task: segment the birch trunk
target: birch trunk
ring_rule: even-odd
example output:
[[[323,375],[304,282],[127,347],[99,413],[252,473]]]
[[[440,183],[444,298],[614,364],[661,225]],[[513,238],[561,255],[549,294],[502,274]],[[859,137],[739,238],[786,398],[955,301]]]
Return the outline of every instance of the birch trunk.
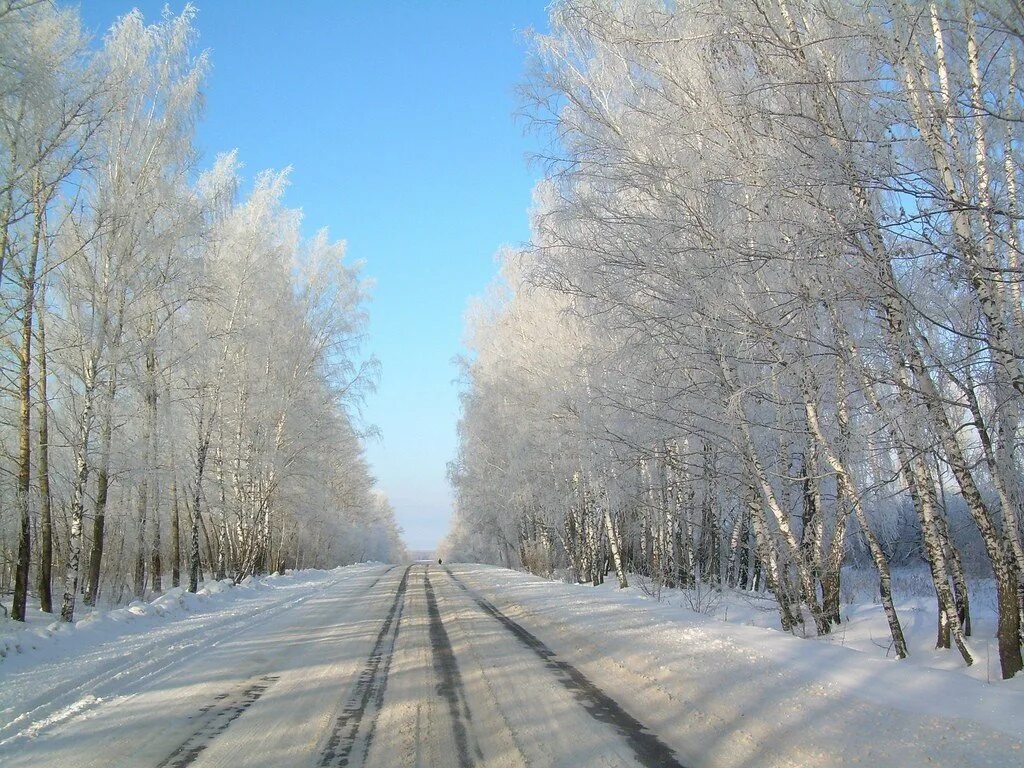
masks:
[[[44,207],[42,182],[37,170],[33,183],[33,209],[34,219],[27,260],[22,276],[21,343],[18,352],[18,398],[19,402],[18,433],[18,453],[16,487],[16,503],[20,524],[11,618],[17,621],[25,621],[29,581],[31,550],[30,492],[31,488],[31,454],[32,434],[31,430],[32,398],[31,378],[33,323],[33,316],[36,303],[36,274],[42,234]]]
[[[201,574],[200,551],[200,529],[202,525],[201,508],[202,484],[205,467],[212,431],[213,414],[210,415],[210,423],[206,425],[203,418],[204,412],[201,404],[198,423],[195,468],[192,491],[192,514],[189,556],[189,582],[188,591],[193,593],[197,592]]]
[[[613,522],[609,505],[604,505],[604,522],[613,563],[620,589],[626,589],[628,585],[626,573],[622,561],[619,542],[619,538]]]
[[[92,424],[95,390],[96,363],[95,358],[86,378],[83,407],[78,422],[79,426],[75,451],[75,470],[72,491],[68,566],[65,581],[61,612],[61,619],[67,623],[73,620],[79,584],[79,575],[83,535],[84,498],[89,469],[87,457]]]
[[[115,369],[111,374],[106,395],[107,401],[107,410],[103,415],[103,423],[101,434],[99,465],[97,471],[97,486],[92,531],[92,547],[90,551],[84,600],[86,605],[95,605],[98,597],[101,568],[105,542],[105,516],[109,496],[110,478],[109,474],[112,444],[113,418],[112,410],[117,388],[117,373]]]
[[[756,450],[747,420],[740,411],[736,413],[736,421],[742,441],[743,456],[749,475],[753,478],[760,490],[786,546],[788,555],[796,570],[803,601],[811,612],[818,635],[828,634],[832,625],[824,618],[818,598],[816,586],[809,565],[804,559],[800,546],[789,520],[778,499]],[[734,398],[739,394],[735,373],[722,357],[718,357],[723,378]],[[737,402],[736,410],[741,411],[743,406]],[[781,579],[782,575],[777,573],[776,578]]]
[[[908,651],[906,642],[892,598],[891,585],[891,577],[888,561],[878,540],[870,526],[869,521],[861,503],[858,489],[850,470],[833,449],[822,429],[813,395],[814,388],[809,382],[809,374],[805,371],[802,383],[807,425],[822,451],[828,463],[835,474],[841,495],[849,501],[868,545],[869,551],[879,576],[879,591],[897,656],[902,659],[907,657]]]
[[[887,410],[878,397],[855,348],[834,317],[834,326],[842,335],[844,348],[849,360],[856,363],[866,398],[883,423],[888,425],[900,467],[900,473],[907,487],[921,527],[924,546],[938,603],[940,626],[951,632],[959,652],[968,666],[974,664],[974,656],[967,643],[948,581],[945,548],[935,522],[937,514],[934,490],[919,450],[912,444],[908,447],[896,428],[897,420]],[[898,387],[905,408],[909,403],[908,387]],[[949,642],[943,643],[941,631],[937,647],[949,647]],[[905,420],[913,427],[913,422],[909,416]],[[915,434],[911,442],[918,442]]]
[[[171,568],[172,589],[180,585],[181,544],[179,503],[176,478],[176,471],[172,469],[171,490]]]
[[[44,276],[39,289],[37,361],[38,374],[37,391],[38,406],[37,463],[40,502],[39,521],[40,557],[38,572],[38,586],[41,612],[53,613],[52,592],[53,539],[51,496],[49,477],[49,402],[47,392],[47,354],[45,328],[46,259],[44,257]]]

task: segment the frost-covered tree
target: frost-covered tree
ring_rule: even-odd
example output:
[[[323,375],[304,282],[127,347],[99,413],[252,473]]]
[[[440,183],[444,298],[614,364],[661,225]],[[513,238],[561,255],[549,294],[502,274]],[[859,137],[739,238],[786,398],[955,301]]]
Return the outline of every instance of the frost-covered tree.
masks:
[[[119,19],[99,42],[84,38],[76,12],[46,3],[0,3],[0,44],[6,56],[0,72],[0,289],[4,311],[2,433],[7,464],[0,485],[0,592],[14,593],[13,618],[22,619],[34,584],[43,610],[50,611],[53,573],[63,574],[62,618],[73,619],[78,602],[117,601],[184,583],[194,592],[203,578],[235,578],[287,568],[328,566],[358,558],[395,559],[403,553],[392,511],[378,493],[364,458],[356,408],[376,378],[376,363],[362,351],[368,293],[357,266],[325,232],[305,238],[300,213],[284,204],[287,173],[260,173],[249,196],[240,199],[240,164],[231,152],[200,173],[192,140],[208,58],[197,50],[194,7],[148,24],[136,10]]]
[[[535,63],[525,92],[539,124],[552,132],[554,162],[537,192],[533,241],[474,320],[458,458],[452,470],[458,506],[451,548],[546,570],[557,559],[585,582],[626,567],[665,584],[726,584],[771,591],[784,629],[807,623],[822,635],[838,624],[841,565],[857,550],[875,567],[897,655],[908,653],[891,591],[889,521],[908,507],[916,516],[921,555],[931,569],[938,609],[937,645],[956,645],[968,664],[973,661],[963,536],[951,536],[951,516],[965,511],[999,594],[999,655],[1005,678],[1021,669],[1020,427],[1022,323],[1018,187],[1021,40],[1017,15],[994,3],[842,3],[829,0],[689,0],[685,2],[564,0],[551,8],[552,33],[534,38]]]
[[[48,278],[48,246],[52,231],[59,228],[59,216],[54,204],[62,186],[80,167],[87,138],[94,123],[95,80],[85,68],[85,44],[76,15],[49,7],[8,4],[0,18],[0,47],[8,52],[0,79],[0,131],[3,137],[3,152],[0,161],[0,286],[4,301],[4,330],[11,352],[5,354],[5,381],[12,412],[6,421],[16,427],[17,438],[14,499],[19,527],[12,614],[17,620],[25,617],[31,555],[32,421],[35,394],[32,386],[33,346],[40,287]],[[41,556],[39,584],[41,602],[50,610],[51,522],[46,504],[40,524]]]

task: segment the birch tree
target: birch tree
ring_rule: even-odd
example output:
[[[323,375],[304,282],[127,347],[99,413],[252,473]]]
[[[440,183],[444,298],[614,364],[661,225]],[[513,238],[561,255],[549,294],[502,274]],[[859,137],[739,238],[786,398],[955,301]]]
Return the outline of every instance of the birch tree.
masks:
[[[896,657],[907,656],[884,540],[884,516],[912,509],[937,600],[937,646],[953,645],[971,665],[969,586],[950,519],[951,505],[963,505],[980,540],[998,592],[998,639],[1003,677],[1020,671],[1021,561],[1019,466],[1021,320],[1019,208],[1020,28],[1015,14],[991,2],[841,3],[824,0],[693,0],[689,3],[564,1],[551,7],[551,34],[535,36],[531,80],[523,86],[528,110],[554,141],[549,175],[536,190],[532,243],[516,272],[506,271],[472,337],[474,357],[467,370],[460,454],[453,471],[458,513],[451,544],[497,559],[540,518],[566,538],[554,555],[573,568],[595,498],[616,498],[621,506],[604,527],[631,568],[660,584],[742,583],[774,594],[783,628],[828,633],[842,620],[838,605],[842,567],[858,544],[875,571]],[[576,342],[547,352],[547,340],[568,329]]]

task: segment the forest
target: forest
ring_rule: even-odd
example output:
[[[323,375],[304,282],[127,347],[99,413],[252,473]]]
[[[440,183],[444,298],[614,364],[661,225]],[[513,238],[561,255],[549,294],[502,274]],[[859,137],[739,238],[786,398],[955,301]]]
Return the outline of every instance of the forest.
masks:
[[[1022,407],[1024,394],[1021,201],[1024,105],[1024,6],[1018,0],[564,0],[551,8],[551,30],[530,38],[531,66],[521,92],[527,120],[545,139],[544,178],[535,189],[530,243],[500,252],[501,274],[468,313],[458,457],[449,465],[456,506],[448,556],[527,568],[542,576],[566,569],[573,582],[598,584],[612,574],[623,588],[635,575],[667,587],[755,590],[772,596],[781,628],[825,635],[839,630],[842,568],[855,563],[874,570],[896,657],[909,653],[892,585],[892,568],[914,562],[926,567],[934,590],[937,644],[972,664],[972,594],[979,579],[995,583],[999,669],[1005,679],[1020,671],[1024,590]]]
[[[193,6],[148,23],[137,10],[122,16],[99,40],[86,33],[78,9],[30,0],[0,0],[0,309],[4,342],[0,351],[0,595],[10,602],[10,618],[23,621],[35,606],[71,622],[85,606],[120,604],[181,585],[194,593],[202,581],[403,556],[392,508],[376,485],[362,451],[369,428],[360,419],[360,403],[376,382],[378,364],[364,350],[369,282],[326,230],[307,235],[300,210],[287,207],[288,170],[245,175],[234,151],[203,163],[195,141],[210,55],[199,50]]]

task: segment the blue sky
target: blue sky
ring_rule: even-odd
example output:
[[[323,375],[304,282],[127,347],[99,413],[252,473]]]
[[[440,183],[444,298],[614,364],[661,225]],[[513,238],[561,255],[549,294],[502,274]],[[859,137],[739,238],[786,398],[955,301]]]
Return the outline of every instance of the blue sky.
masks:
[[[531,189],[540,171],[526,161],[536,142],[513,117],[519,103],[513,90],[523,77],[526,54],[525,30],[546,28],[546,0],[333,1],[281,3],[273,1],[212,0],[197,3],[201,46],[210,49],[213,65],[205,91],[207,108],[197,136],[205,164],[219,151],[237,148],[248,175],[266,168],[293,167],[288,203],[303,209],[308,233],[322,226],[348,241],[350,258],[365,261],[365,274],[375,280],[369,349],[382,361],[382,382],[365,407],[365,420],[380,427],[383,439],[368,444],[368,455],[380,484],[393,503],[410,548],[432,548],[446,533],[451,504],[444,466],[455,455],[458,406],[453,359],[461,351],[463,314],[469,297],[480,293],[496,271],[494,254],[502,244],[526,241]],[[149,20],[157,18],[164,2],[82,1],[81,8],[87,27],[99,34],[119,15],[138,6]]]

